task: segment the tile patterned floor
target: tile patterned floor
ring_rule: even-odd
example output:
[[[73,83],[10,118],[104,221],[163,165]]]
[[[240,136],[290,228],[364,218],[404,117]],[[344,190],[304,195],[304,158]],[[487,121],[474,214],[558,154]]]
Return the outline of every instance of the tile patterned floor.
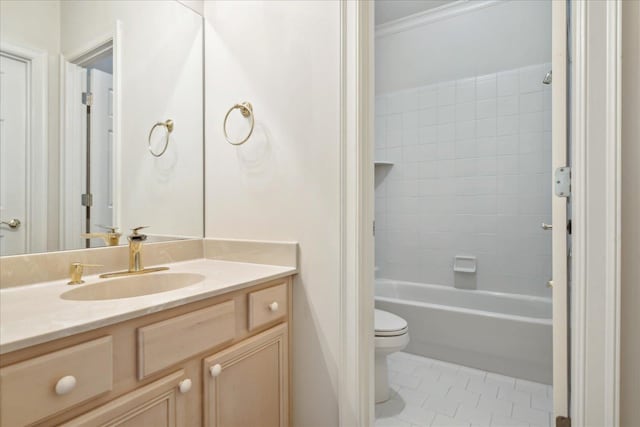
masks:
[[[389,356],[389,378],[393,397],[387,402],[376,405],[376,427],[411,427],[422,426],[437,427],[444,426],[467,427],[552,427],[552,386],[496,374],[401,352]]]

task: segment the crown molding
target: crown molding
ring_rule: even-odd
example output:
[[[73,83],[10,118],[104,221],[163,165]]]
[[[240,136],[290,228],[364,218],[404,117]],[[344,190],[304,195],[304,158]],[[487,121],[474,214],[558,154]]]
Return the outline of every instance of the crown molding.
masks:
[[[469,0],[459,0],[454,2],[421,12],[381,24],[375,27],[375,37],[378,38],[394,34],[437,21],[448,19],[462,14],[475,11],[499,4],[505,2],[497,0],[479,0],[475,1]]]

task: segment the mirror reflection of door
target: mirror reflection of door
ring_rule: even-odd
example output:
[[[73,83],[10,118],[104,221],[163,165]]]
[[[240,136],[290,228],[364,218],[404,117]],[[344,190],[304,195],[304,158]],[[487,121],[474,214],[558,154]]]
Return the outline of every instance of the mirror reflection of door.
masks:
[[[76,179],[69,182],[66,192],[70,194],[71,212],[78,208],[82,214],[72,216],[67,225],[65,242],[68,247],[95,247],[104,246],[105,242],[99,238],[85,238],[88,233],[104,233],[104,229],[114,225],[113,196],[113,55],[112,43],[108,43],[72,62],[66,62],[66,91],[65,98],[67,115],[72,116],[65,124],[68,137],[65,143],[66,148],[79,154],[79,174]]]
[[[27,178],[25,172],[27,168],[28,122],[27,110],[29,105],[28,92],[28,62],[0,51],[0,220],[4,223],[0,224],[0,255],[9,255],[25,253],[27,249],[26,227],[27,207]],[[12,220],[14,225],[19,220],[19,226],[9,226]]]

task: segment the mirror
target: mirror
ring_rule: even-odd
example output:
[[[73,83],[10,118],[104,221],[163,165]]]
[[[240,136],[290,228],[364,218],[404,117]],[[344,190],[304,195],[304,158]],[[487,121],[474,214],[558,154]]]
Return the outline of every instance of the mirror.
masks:
[[[203,24],[201,16],[177,1],[3,0],[0,4],[0,255],[8,255],[124,244],[130,228],[144,225],[150,241],[203,236]]]

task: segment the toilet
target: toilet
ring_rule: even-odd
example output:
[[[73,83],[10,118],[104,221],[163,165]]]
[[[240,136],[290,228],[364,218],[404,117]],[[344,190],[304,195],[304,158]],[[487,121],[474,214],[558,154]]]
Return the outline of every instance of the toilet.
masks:
[[[388,379],[387,358],[389,354],[403,350],[409,344],[408,324],[404,319],[392,313],[383,310],[375,309],[375,402],[379,403],[389,400],[390,394]]]

